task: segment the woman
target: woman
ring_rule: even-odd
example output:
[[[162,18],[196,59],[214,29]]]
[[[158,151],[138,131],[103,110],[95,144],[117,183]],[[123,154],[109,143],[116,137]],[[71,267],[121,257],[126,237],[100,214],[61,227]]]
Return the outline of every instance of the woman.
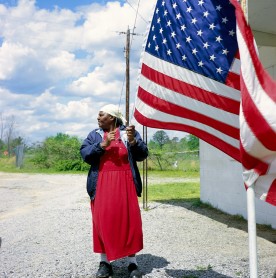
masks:
[[[131,277],[136,278],[143,277],[138,267],[135,254],[143,249],[143,243],[142,224],[140,210],[137,196],[141,196],[142,188],[142,183],[136,161],[142,161],[147,157],[148,153],[147,147],[136,130],[134,126],[126,127],[123,124],[124,119],[117,106],[110,104],[101,108],[97,117],[99,128],[92,131],[84,141],[80,149],[81,154],[84,161],[91,165],[88,175],[87,182],[87,191],[91,200],[91,207],[93,222],[93,239],[94,253],[101,253],[100,265],[95,277],[108,277],[113,274],[111,262],[124,257],[128,257],[129,262],[128,269]]]

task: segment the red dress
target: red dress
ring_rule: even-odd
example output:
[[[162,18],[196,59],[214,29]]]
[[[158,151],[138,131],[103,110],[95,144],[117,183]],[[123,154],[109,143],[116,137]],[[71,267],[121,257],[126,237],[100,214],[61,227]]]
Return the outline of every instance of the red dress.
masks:
[[[138,252],[143,248],[143,243],[142,224],[140,210],[136,190],[128,160],[128,154],[125,146],[121,139],[117,139],[111,142],[110,146],[106,148],[105,152],[101,159],[95,199],[91,202],[91,206],[93,222],[93,240],[94,252],[99,253],[106,253],[107,257],[110,261],[125,257]],[[119,132],[117,128],[116,138],[119,138]]]

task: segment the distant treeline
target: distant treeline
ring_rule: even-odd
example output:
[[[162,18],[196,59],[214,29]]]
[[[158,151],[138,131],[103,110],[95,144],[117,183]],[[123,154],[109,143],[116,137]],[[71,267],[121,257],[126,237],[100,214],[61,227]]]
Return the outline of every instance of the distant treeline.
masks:
[[[89,169],[89,165],[83,162],[79,152],[80,146],[83,140],[76,136],[72,136],[62,133],[58,133],[57,135],[46,138],[43,142],[34,144],[30,147],[25,146],[23,168],[27,164],[30,169],[30,164],[37,169],[51,169],[57,171],[86,171]],[[187,167],[187,161],[183,165],[183,161],[193,159],[189,164],[197,170],[199,141],[198,138],[192,135],[188,135],[180,139],[176,137],[170,139],[166,132],[161,129],[154,134],[152,138],[148,143],[149,152],[148,167],[150,169],[159,170],[178,169],[185,170]]]

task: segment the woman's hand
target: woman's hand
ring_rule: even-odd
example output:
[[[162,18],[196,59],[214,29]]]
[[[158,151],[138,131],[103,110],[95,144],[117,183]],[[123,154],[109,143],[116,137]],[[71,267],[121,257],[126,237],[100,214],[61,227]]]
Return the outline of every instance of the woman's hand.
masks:
[[[128,140],[130,144],[130,145],[134,145],[136,144],[135,133],[135,126],[133,125],[126,127],[126,132]]]
[[[101,142],[100,146],[104,149],[106,149],[111,143],[111,142],[115,140],[116,130],[112,130],[114,131],[111,131],[107,134],[106,139],[102,142]]]

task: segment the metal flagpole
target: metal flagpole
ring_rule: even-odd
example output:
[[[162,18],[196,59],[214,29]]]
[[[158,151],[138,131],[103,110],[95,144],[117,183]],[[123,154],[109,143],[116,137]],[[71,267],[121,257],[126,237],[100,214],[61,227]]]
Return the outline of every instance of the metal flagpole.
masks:
[[[257,243],[256,222],[256,217],[255,210],[256,212],[255,203],[255,193],[254,186],[255,188],[255,183],[254,183],[248,187],[246,192],[247,196],[247,208],[248,228],[248,232],[249,254],[250,276],[250,278],[258,278],[258,269],[257,248]],[[248,0],[241,0],[241,5],[245,16],[248,23]]]
[[[255,197],[254,184],[250,186],[249,186],[247,190],[247,205],[248,223],[248,227],[249,247],[249,254],[250,274],[250,278],[257,278],[258,276],[258,271],[257,250],[257,244],[256,225],[255,204]]]

